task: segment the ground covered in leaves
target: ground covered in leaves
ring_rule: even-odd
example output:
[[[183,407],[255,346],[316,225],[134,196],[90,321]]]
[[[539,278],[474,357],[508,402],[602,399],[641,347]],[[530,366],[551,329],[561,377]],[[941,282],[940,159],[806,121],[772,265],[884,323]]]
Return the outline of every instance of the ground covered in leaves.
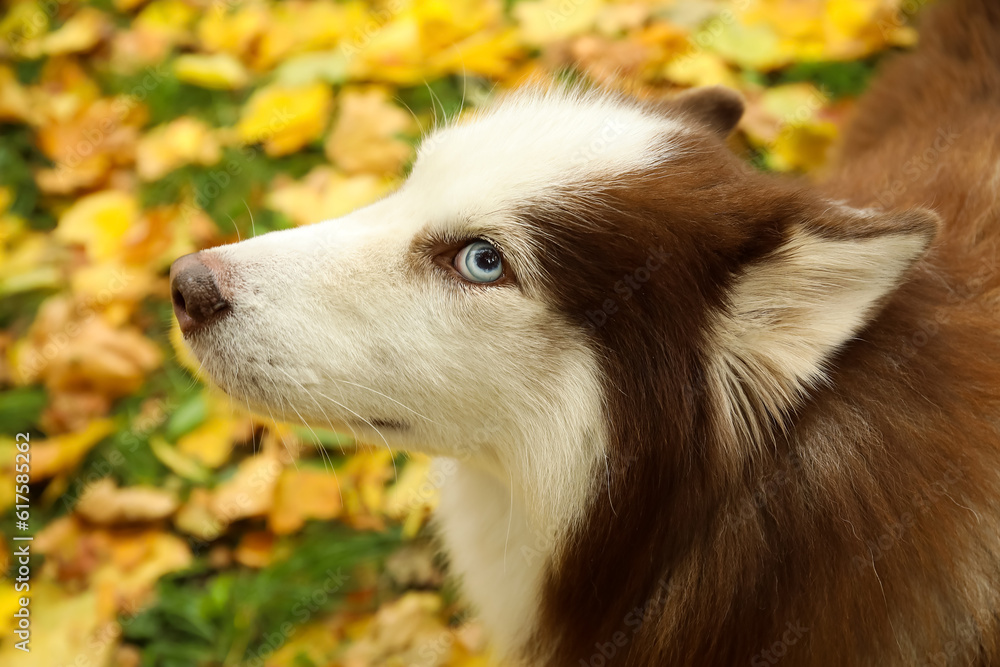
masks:
[[[761,169],[812,173],[821,168],[842,124],[880,57],[915,41],[910,15],[921,3],[896,0],[599,1],[595,0],[343,0],[0,0],[0,546],[0,665],[229,666],[494,665],[482,630],[456,597],[428,543],[424,526],[437,494],[425,460],[354,442],[349,434],[284,424],[248,412],[203,384],[172,323],[166,275],[170,262],[182,254],[249,235],[336,217],[393,189],[406,172],[418,138],[438,121],[482,105],[495,91],[532,80],[583,79],[653,98],[695,85],[723,84],[741,89],[749,107],[733,146]],[[18,600],[14,536],[34,536],[30,574],[31,654],[16,650],[13,631]],[[30,435],[30,483],[15,497],[17,433]],[[26,497],[30,508],[25,524],[17,514]]]

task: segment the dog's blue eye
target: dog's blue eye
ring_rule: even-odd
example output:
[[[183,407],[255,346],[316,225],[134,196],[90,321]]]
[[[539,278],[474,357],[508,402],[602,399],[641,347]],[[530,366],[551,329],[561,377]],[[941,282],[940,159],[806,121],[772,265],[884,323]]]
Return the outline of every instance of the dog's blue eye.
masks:
[[[471,243],[461,249],[456,255],[454,265],[456,269],[463,277],[472,282],[481,283],[490,283],[499,280],[503,275],[503,264],[501,255],[498,249],[488,241],[479,240]]]

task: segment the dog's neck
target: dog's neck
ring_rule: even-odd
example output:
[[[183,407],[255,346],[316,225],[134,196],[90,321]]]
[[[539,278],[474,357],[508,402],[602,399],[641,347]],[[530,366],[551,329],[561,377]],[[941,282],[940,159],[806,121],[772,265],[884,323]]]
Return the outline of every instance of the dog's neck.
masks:
[[[522,653],[536,628],[546,576],[557,565],[560,554],[587,511],[603,462],[602,437],[586,432],[568,432],[554,436],[567,441],[553,447],[540,447],[537,438],[525,442],[523,447],[508,449],[519,453],[503,465],[486,466],[470,461],[443,458],[435,460],[440,478],[444,480],[435,520],[454,574],[462,584],[463,592],[479,612],[499,650],[511,659]],[[539,462],[530,459],[552,449],[576,453],[561,462],[561,467],[539,475]]]

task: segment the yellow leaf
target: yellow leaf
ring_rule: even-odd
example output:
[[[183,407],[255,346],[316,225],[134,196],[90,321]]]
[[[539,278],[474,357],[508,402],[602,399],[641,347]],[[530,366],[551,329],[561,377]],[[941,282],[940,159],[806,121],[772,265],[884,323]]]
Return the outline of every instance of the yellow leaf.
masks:
[[[390,101],[388,92],[382,88],[370,88],[365,90],[344,90],[340,96],[340,113],[325,148],[327,156],[346,172],[397,173],[412,153],[411,146],[399,136],[411,130],[412,123],[410,115]]]
[[[342,50],[333,50],[296,56],[284,61],[275,71],[274,76],[276,81],[284,85],[304,85],[322,81],[335,84],[344,82],[348,76],[348,59]]]
[[[781,51],[791,60],[833,60],[862,58],[879,49],[884,48],[889,41],[895,39],[898,32],[894,13],[898,8],[898,3],[882,0],[752,0],[736,12],[737,23],[758,29],[766,28],[775,34],[781,45]]]
[[[346,667],[361,667],[365,665],[427,663],[426,656],[434,656],[433,665],[448,665],[452,655],[455,639],[441,618],[442,602],[438,594],[426,592],[408,592],[396,601],[383,605],[376,614],[374,621],[363,636],[345,651],[343,663]]]
[[[115,8],[123,12],[128,12],[142,5],[147,0],[112,0]]]
[[[19,620],[13,616],[20,607],[19,601],[22,597],[30,599],[31,594],[30,591],[17,591],[14,585],[8,585],[0,588],[0,631],[5,636],[11,636],[11,632]],[[9,563],[4,562],[5,570]]]
[[[114,323],[115,309],[109,308],[100,315],[95,310],[100,304],[81,302],[65,297],[49,297],[43,305],[25,340],[19,342],[15,349],[14,365],[15,379],[20,383],[44,382],[51,392],[92,392],[108,398],[114,398],[132,393],[145,381],[146,375],[160,364],[163,355],[158,347],[135,328]]]
[[[47,32],[53,15],[47,10],[42,2],[34,1],[27,1],[5,6],[4,11],[0,18],[0,38],[10,51],[24,59],[34,59],[43,55],[40,46],[41,40]]]
[[[181,81],[206,88],[232,90],[245,87],[251,78],[241,62],[231,55],[223,54],[205,55],[188,54],[178,57],[174,64],[174,74]]]
[[[143,180],[152,181],[160,178],[176,168],[188,164],[212,165],[221,158],[221,148],[210,127],[202,121],[191,117],[180,117],[166,124],[154,128],[140,140],[136,148],[136,171]]]
[[[693,50],[687,54],[679,56],[667,64],[663,70],[664,76],[673,82],[681,85],[694,87],[703,86],[721,85],[735,87],[737,83],[736,77],[722,58],[716,54],[699,50]]]
[[[179,476],[195,482],[206,483],[211,479],[211,472],[194,459],[179,452],[177,448],[171,445],[163,438],[159,436],[152,436],[149,441],[150,448],[158,460]]]
[[[185,539],[158,529],[151,528],[137,532],[133,529],[120,529],[109,533],[109,558],[95,570],[91,579],[93,589],[103,593],[108,601],[109,611],[113,614],[120,608],[134,609],[147,602],[156,581],[166,574],[189,567],[192,561],[192,555]]]
[[[77,662],[90,665],[104,665],[108,663],[120,637],[113,632],[110,623],[113,619],[101,613],[97,592],[89,590],[67,592],[53,582],[37,579],[32,581],[32,602],[30,610],[32,620],[31,653],[27,654],[14,647],[15,642],[7,639],[0,645],[0,665],[68,665]],[[25,660],[26,654],[31,659]]]
[[[109,190],[82,197],[61,216],[54,237],[65,243],[74,243],[83,245],[91,259],[100,261],[111,260],[121,252],[122,242],[131,225],[136,221],[138,214],[138,204],[134,196],[117,190]]]
[[[272,24],[271,6],[256,4],[243,4],[229,11],[229,6],[217,5],[207,11],[197,26],[197,35],[199,43],[208,51],[227,53],[241,58],[253,48],[259,38]]]
[[[649,18],[653,9],[651,5],[643,3],[628,3],[624,4],[615,4],[602,6],[599,11],[596,23],[597,30],[601,33],[612,37],[630,30],[640,29]]]
[[[109,419],[100,419],[92,422],[80,431],[51,438],[32,444],[32,455],[31,478],[35,482],[47,479],[59,473],[75,468],[90,449],[114,431],[114,422]]]
[[[736,21],[720,21],[710,23],[714,30],[706,30],[695,37],[695,43],[705,45],[708,50],[718,54],[728,61],[744,69],[767,71],[786,65],[791,61],[791,57],[782,47],[782,42],[769,25],[749,25]]]
[[[794,122],[803,123],[815,117],[817,111],[826,104],[827,99],[818,88],[808,83],[797,83],[768,88],[762,96],[762,104],[767,111],[784,122]]]
[[[468,74],[496,78],[503,78],[509,75],[515,62],[522,57],[524,53],[516,30],[509,28],[495,31],[485,31],[472,34],[429,58],[428,62],[434,71],[442,73]]]
[[[302,182],[291,182],[286,179],[276,179],[273,188],[264,201],[269,208],[284,214],[297,225],[303,225],[339,217],[373,201],[388,191],[392,186],[392,181],[371,174],[345,175],[329,167],[320,166],[313,169]]]
[[[7,483],[0,487],[0,511],[5,513],[16,504],[16,486],[12,483]],[[13,440],[0,439],[0,454],[8,456],[9,460],[13,460],[17,452]]]
[[[332,95],[328,86],[322,83],[300,86],[289,86],[273,84],[255,92],[244,108],[237,129],[242,140],[247,143],[263,143],[268,156],[277,156],[295,152],[321,135],[326,125],[332,103]]]
[[[339,665],[335,658],[342,650],[339,633],[331,630],[329,619],[319,618],[297,628],[295,633],[267,660],[267,667],[299,667],[310,662],[303,661],[303,656],[316,665]],[[312,611],[312,606],[307,606],[307,611]]]
[[[269,526],[274,533],[280,535],[290,534],[302,528],[308,519],[330,520],[338,516],[342,507],[341,491],[336,472],[302,469],[284,469],[276,487],[274,503],[269,512]]]
[[[137,303],[148,297],[157,278],[153,271],[157,266],[151,262],[146,266],[133,264],[125,265],[118,261],[109,261],[104,263],[82,266],[73,273],[70,284],[74,295],[91,306],[102,306],[109,310],[116,306],[128,304],[125,314],[130,315]]]
[[[132,23],[134,27],[162,36],[173,42],[189,39],[189,27],[197,17],[198,13],[194,6],[181,0],[154,0],[142,10]]]
[[[232,440],[236,422],[230,415],[230,410],[226,406],[224,415],[217,415],[207,420],[197,428],[181,437],[177,443],[177,450],[187,457],[196,461],[209,468],[217,468],[227,461],[232,450]]]
[[[92,99],[94,83],[81,74],[81,80],[70,82],[51,82],[52,87],[63,85],[72,86],[63,93],[41,97],[49,103],[43,104],[39,113],[44,119],[37,136],[37,144],[55,164],[52,168],[38,169],[35,180],[46,193],[67,194],[83,188],[102,187],[107,181],[109,172],[117,165],[131,163],[139,126],[145,123],[147,110],[137,96],[123,95],[113,99]],[[149,86],[156,85],[155,77],[151,73]],[[70,70],[68,76],[73,76],[72,68],[62,68]]]
[[[188,500],[180,509],[174,517],[174,524],[178,530],[206,541],[211,541],[217,539],[229,525],[229,521],[218,518],[212,510],[212,493],[205,488],[195,487],[192,491]]]
[[[394,479],[394,469],[392,457],[386,448],[377,448],[367,451],[361,451],[350,457],[338,474],[343,484],[345,514],[349,523],[359,528],[372,528],[381,529],[383,523],[382,518],[385,509],[386,483]]]
[[[7,295],[39,289],[53,288],[63,284],[63,273],[59,267],[59,260],[63,259],[63,254],[51,241],[49,234],[25,232],[23,223],[12,216],[0,217],[0,295]]]
[[[135,487],[119,488],[111,478],[104,478],[89,485],[76,504],[74,511],[92,523],[101,524],[129,523],[139,521],[153,521],[165,518],[171,515],[177,510],[179,504],[175,495],[165,490],[147,487]]]
[[[305,52],[329,50],[340,45],[343,36],[358,24],[361,17],[365,16],[364,6],[358,2],[341,3],[330,0],[312,0],[311,2],[291,5],[279,3],[274,6],[266,31],[261,35],[259,43],[253,53],[252,63],[255,69],[266,70],[295,55]],[[386,11],[394,11],[393,5],[386,5]]]
[[[779,135],[773,145],[767,161],[771,168],[782,171],[797,170],[808,172],[816,170],[826,164],[829,150],[837,134],[837,126],[829,121],[805,125],[788,125]]]
[[[32,109],[32,102],[27,89],[20,84],[11,68],[6,65],[0,65],[0,121],[31,122],[36,116]]]
[[[49,56],[90,50],[99,43],[103,35],[110,30],[110,24],[105,14],[91,7],[85,7],[78,10],[57,30],[47,35],[41,42],[41,50]]]
[[[541,45],[581,34],[592,29],[601,11],[602,3],[598,0],[574,0],[570,2],[563,0],[533,0],[517,3],[514,7],[514,14],[520,26],[520,34],[525,43],[533,45]]]
[[[419,18],[410,13],[402,13],[371,34],[364,33],[364,39],[350,42],[342,48],[350,58],[349,71],[351,79],[379,81],[403,85],[416,85],[439,74],[429,67],[422,40],[421,25]]]
[[[264,451],[254,457],[241,461],[234,476],[220,484],[215,491],[211,503],[211,510],[216,518],[227,523],[244,518],[267,515],[273,503],[275,491],[283,467],[277,456]]]
[[[437,506],[440,493],[440,483],[436,484],[428,477],[431,465],[429,457],[413,453],[403,469],[398,480],[389,490],[385,503],[385,514],[391,518],[404,521],[408,536],[414,534],[420,528],[432,509]],[[446,474],[445,470],[435,474]]]
[[[828,102],[827,96],[810,83],[795,83],[768,88],[759,94],[748,95],[747,111],[741,126],[747,133],[748,138],[759,147],[772,143],[785,126],[807,124],[813,122]]]

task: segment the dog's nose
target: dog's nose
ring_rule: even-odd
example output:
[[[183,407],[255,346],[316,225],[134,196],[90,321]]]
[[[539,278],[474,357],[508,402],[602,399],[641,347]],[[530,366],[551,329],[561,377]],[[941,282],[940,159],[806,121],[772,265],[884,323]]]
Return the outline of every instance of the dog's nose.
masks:
[[[207,324],[223,315],[231,306],[221,294],[214,272],[205,262],[198,252],[180,257],[172,264],[170,272],[170,284],[174,311],[182,332],[187,333]]]

